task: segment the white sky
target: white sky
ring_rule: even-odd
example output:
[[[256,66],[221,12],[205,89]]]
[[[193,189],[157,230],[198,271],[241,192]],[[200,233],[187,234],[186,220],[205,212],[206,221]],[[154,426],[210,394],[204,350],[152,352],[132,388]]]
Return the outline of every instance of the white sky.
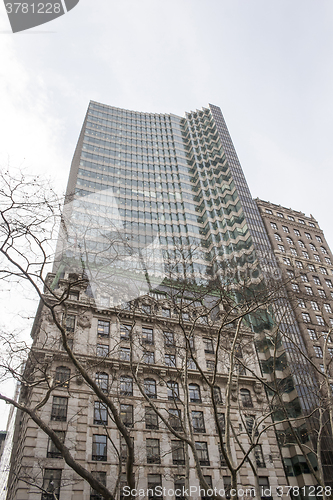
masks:
[[[41,27],[13,35],[2,2],[0,6],[0,111],[0,165],[23,166],[29,171],[50,175],[60,192],[65,190],[71,160],[86,110],[90,99],[136,111],[183,114],[187,111],[207,106],[208,102],[221,106],[253,197],[258,197],[313,215],[319,222],[329,243],[333,247],[333,228],[331,223],[333,102],[333,0],[117,0],[80,0],[78,6],[64,16]],[[18,307],[12,300],[13,311]]]

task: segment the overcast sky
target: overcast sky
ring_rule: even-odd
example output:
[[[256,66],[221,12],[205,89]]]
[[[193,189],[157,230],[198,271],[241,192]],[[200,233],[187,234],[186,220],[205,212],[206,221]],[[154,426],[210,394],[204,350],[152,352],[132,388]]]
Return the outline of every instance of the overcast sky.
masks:
[[[50,175],[60,192],[65,190],[72,156],[88,104],[90,99],[115,106],[146,112],[183,114],[211,103],[221,107],[253,196],[302,211],[315,217],[324,231],[329,244],[333,247],[333,228],[331,222],[332,171],[333,153],[332,143],[333,71],[333,0],[137,0],[80,0],[78,6],[62,17],[40,27],[13,35],[2,2],[0,6],[0,30],[1,76],[0,89],[1,165],[25,166],[27,170]]]

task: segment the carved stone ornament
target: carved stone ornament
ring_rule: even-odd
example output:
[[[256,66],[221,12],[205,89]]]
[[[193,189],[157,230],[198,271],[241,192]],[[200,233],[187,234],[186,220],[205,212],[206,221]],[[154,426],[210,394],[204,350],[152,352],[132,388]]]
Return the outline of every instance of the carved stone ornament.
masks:
[[[86,328],[90,328],[91,326],[91,319],[90,315],[86,314],[81,314],[83,315],[79,315],[78,320],[78,326],[85,329]]]

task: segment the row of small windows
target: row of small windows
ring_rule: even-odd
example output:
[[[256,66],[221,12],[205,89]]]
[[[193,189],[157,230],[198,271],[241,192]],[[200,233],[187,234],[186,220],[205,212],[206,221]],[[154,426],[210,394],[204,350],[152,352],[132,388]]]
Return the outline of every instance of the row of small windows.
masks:
[[[290,233],[290,229],[287,226],[283,225],[282,226],[283,232]],[[274,222],[270,222],[272,229],[277,230],[278,230],[278,227],[276,223]],[[301,232],[298,229],[294,228],[293,230],[296,236],[301,236]],[[312,239],[312,237],[310,233],[306,232],[304,232],[305,237],[310,240]],[[315,237],[318,242],[321,243],[323,242],[321,236],[317,235]]]
[[[54,396],[53,399],[51,413],[51,421],[66,421],[67,417],[68,397],[58,396]],[[124,375],[120,377],[119,390],[120,395],[125,396],[133,396],[133,377]],[[157,385],[155,379],[144,379],[143,388],[146,396],[151,399],[157,399]],[[107,373],[103,372],[97,372],[95,381],[99,388],[106,394],[109,392],[109,377]],[[169,381],[167,384],[167,399],[170,401],[179,401],[179,386],[177,382],[173,381]],[[200,386],[196,384],[189,384],[188,388],[189,396],[189,401],[192,403],[202,403]],[[241,401],[244,408],[252,408],[253,404],[250,390],[241,387],[240,392]],[[222,399],[221,392],[219,387],[214,387],[214,397],[217,404],[222,404]]]
[[[312,278],[315,284],[319,286],[323,286],[321,282],[319,277],[313,275]],[[302,273],[301,272],[300,277],[302,282],[309,282],[308,276],[306,274]],[[331,280],[327,278],[324,279],[324,280],[327,287],[329,288],[333,288],[333,284]],[[295,276],[295,272],[291,270],[287,270],[288,277],[294,280]],[[319,294],[320,295],[324,297],[325,297],[325,292],[322,290],[318,290]],[[323,292],[324,294],[323,295],[319,292]]]
[[[293,216],[289,215],[287,215],[287,219],[294,222],[295,220],[295,218]],[[273,215],[273,211],[271,209],[267,209],[266,207],[265,212],[268,214]],[[284,215],[280,212],[276,212],[276,215],[281,218],[284,218]],[[307,224],[311,227],[316,227],[315,224],[309,221],[307,221]],[[304,220],[299,218],[299,219],[296,220],[301,224],[304,224],[305,226],[305,222]]]
[[[288,266],[291,266],[291,262],[290,258],[286,257],[283,257],[283,263]],[[320,273],[324,275],[328,275],[328,272],[326,268],[320,266],[319,269]],[[297,268],[304,269],[304,266],[302,262],[300,261],[295,261],[295,265]],[[312,264],[308,264],[307,266],[309,270],[310,271],[315,272],[316,270],[315,266]],[[332,269],[332,273],[333,275],[333,271]]]
[[[320,311],[320,308],[317,302],[315,301],[311,301],[310,300],[311,308],[316,311]],[[330,304],[326,303],[323,304],[323,308],[327,313],[331,313],[333,312]],[[304,300],[302,299],[298,299],[298,306],[306,309],[307,307]],[[299,291],[299,288],[295,288],[298,286],[296,284],[296,287],[293,286],[294,291]],[[310,288],[311,292],[313,291]]]
[[[62,473],[62,469],[56,469],[46,468],[44,471],[42,500],[54,500],[60,498],[61,481]],[[162,491],[162,474],[147,474],[147,481],[148,500],[157,500],[161,498],[159,491]],[[185,487],[185,475],[175,474],[173,488],[175,492],[175,500],[184,500],[182,493]],[[261,500],[273,498],[264,496],[264,492],[271,487],[267,476],[258,476],[258,483],[261,494]],[[223,486],[225,493],[225,499],[231,499],[231,476],[223,476]],[[92,471],[92,473],[99,482],[105,486],[107,485],[107,473],[103,471]],[[127,499],[122,490],[127,484],[126,474],[122,474],[120,478],[120,485],[121,491],[120,496],[120,500]],[[90,496],[90,500],[102,500],[102,496],[92,489]],[[213,489],[212,475],[204,475],[205,480],[210,489]],[[258,465],[258,461],[261,457],[257,454],[262,450],[258,447],[255,454],[258,467],[263,465]],[[204,457],[202,453],[202,447],[198,444],[196,447],[198,455]],[[209,498],[208,496],[202,496],[202,500]],[[293,472],[288,475],[295,475]],[[292,464],[289,468],[293,469]]]
[[[302,318],[305,323],[314,323],[311,319],[310,314],[305,312],[302,312]],[[324,320],[322,316],[318,315],[316,315],[316,323],[320,326],[326,326],[325,320]],[[333,326],[333,318],[329,318],[330,325]]]

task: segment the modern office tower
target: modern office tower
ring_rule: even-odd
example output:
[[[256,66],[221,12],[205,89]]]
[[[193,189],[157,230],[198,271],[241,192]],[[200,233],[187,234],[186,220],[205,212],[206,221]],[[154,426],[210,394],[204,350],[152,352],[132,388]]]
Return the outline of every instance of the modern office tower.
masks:
[[[136,487],[153,490],[158,485],[169,488],[186,484],[199,485],[194,465],[194,452],[207,484],[228,489],[232,481],[218,442],[225,430],[226,404],[230,405],[230,419],[239,442],[231,439],[231,455],[237,464],[258,434],[259,440],[250,457],[253,467],[245,460],[237,475],[238,484],[247,487],[272,486],[272,497],[277,498],[275,487],[287,484],[274,429],[263,432],[262,416],[269,410],[264,390],[259,381],[261,375],[253,338],[272,326],[272,319],[265,315],[266,323],[249,321],[242,326],[238,344],[234,343],[238,311],[243,307],[239,281],[251,283],[253,293],[259,294],[262,275],[273,278],[277,263],[258,208],[251,196],[220,109],[213,106],[181,116],[131,112],[91,101],[81,132],[70,171],[61,235],[54,267],[45,290],[45,299],[49,304],[66,289],[70,292],[59,317],[66,330],[66,342],[101,392],[113,398],[121,419],[134,441],[134,474]],[[33,345],[27,368],[34,370],[31,359],[41,359],[49,378],[43,384],[21,392],[21,402],[37,404],[46,392],[49,379],[54,383],[50,397],[39,414],[68,448],[74,459],[112,489],[128,450],[103,402],[103,394],[98,398],[68,355],[50,313],[41,305],[32,331]],[[17,420],[7,500],[63,498],[74,500],[96,500],[101,497],[67,465],[55,445],[26,414],[20,413]],[[289,484],[304,487],[314,483],[306,467],[300,468],[297,448],[293,447],[288,456]],[[306,388],[312,383],[301,362],[297,361],[303,375],[293,382],[304,408]],[[290,307],[285,315],[284,326],[294,338],[300,338]],[[180,433],[190,431],[195,440],[194,451],[188,452],[174,428]],[[209,285],[214,278],[228,293],[222,297]],[[223,355],[216,359],[217,339],[223,331]],[[219,416],[217,426],[213,412],[215,397]],[[210,393],[211,376],[217,377]],[[229,367],[231,351],[236,356]],[[235,299],[230,312],[230,297]],[[210,290],[200,297],[201,289]]]

